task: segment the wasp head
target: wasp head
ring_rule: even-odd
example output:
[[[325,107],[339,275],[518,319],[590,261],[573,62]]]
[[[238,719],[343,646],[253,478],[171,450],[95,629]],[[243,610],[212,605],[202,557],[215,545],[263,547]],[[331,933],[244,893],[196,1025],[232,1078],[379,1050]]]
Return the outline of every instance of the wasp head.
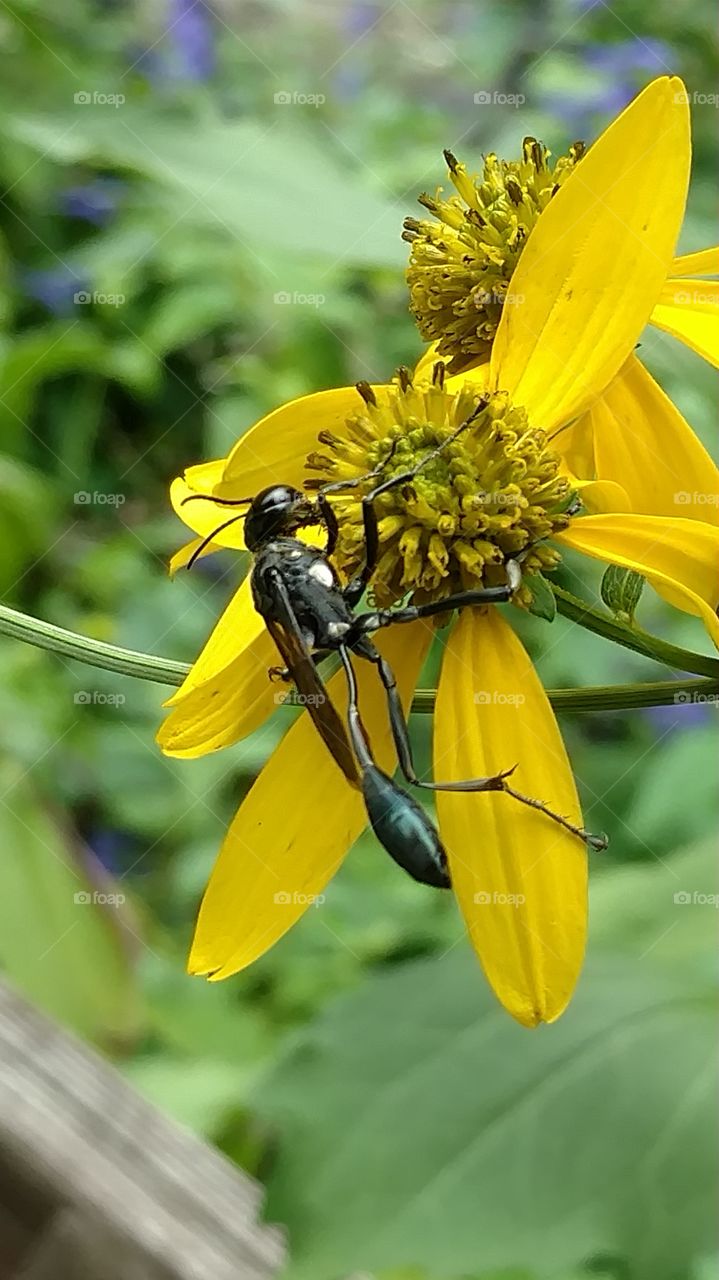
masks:
[[[292,535],[297,530],[317,521],[317,515],[312,504],[302,492],[290,486],[278,484],[265,488],[253,498],[245,519],[245,541],[249,551],[256,551],[259,547],[275,538]]]

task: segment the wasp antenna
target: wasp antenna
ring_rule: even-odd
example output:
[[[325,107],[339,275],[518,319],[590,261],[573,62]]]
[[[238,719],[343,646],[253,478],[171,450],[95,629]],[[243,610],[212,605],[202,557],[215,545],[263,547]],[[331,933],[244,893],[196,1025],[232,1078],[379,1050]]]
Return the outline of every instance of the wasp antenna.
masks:
[[[214,539],[217,535],[236,522],[244,518],[245,513],[232,517],[217,527],[209,534],[205,537],[192,554],[187,563],[186,567],[189,571],[205,549]]]
[[[197,494],[192,494],[182,499],[180,505],[183,506],[190,501],[197,500],[209,501],[221,506],[234,506],[247,504],[251,504],[253,500],[251,497],[245,498],[233,499],[218,497],[213,495]]]

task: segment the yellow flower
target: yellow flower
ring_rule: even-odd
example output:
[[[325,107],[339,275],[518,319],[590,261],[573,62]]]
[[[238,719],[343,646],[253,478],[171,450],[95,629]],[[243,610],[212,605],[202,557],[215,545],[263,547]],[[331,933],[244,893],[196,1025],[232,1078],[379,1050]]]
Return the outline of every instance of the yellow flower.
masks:
[[[624,487],[608,479],[580,486],[605,509],[601,515],[569,516],[561,476],[573,481],[567,450],[579,447],[567,425],[592,407],[621,368],[625,370],[672,253],[682,202],[659,180],[660,159],[682,143],[684,125],[671,80],[651,86],[651,130],[634,126],[647,117],[647,94],[625,113],[614,149],[594,147],[582,162],[584,207],[559,228],[542,218],[532,240],[543,249],[543,268],[527,279],[521,322],[514,309],[504,309],[488,367],[443,383],[441,372],[370,389],[341,388],[311,395],[275,410],[243,436],[227,458],[192,468],[172,485],[172,503],[197,536],[174,560],[175,569],[214,531],[213,546],[242,547],[241,522],[219,529],[224,513],[210,502],[181,503],[192,492],[239,498],[279,481],[302,487],[309,457],[324,445],[326,475],[362,475],[377,455],[394,475],[393,438],[421,457],[429,442],[449,438],[465,405],[485,393],[486,407],[438,459],[428,483],[396,492],[388,512],[379,585],[391,597],[405,588],[397,568],[417,590],[442,595],[442,581],[489,582],[511,537],[510,555],[530,543],[544,519],[543,537],[603,561],[632,567],[677,607],[702,618],[717,643],[719,527],[693,516],[666,516],[653,473],[632,476],[634,511]],[[587,858],[583,843],[547,818],[501,794],[437,794],[438,819],[457,899],[475,950],[500,1001],[527,1027],[555,1019],[567,1005],[581,967],[585,942]],[[361,798],[346,782],[305,714],[292,726],[248,794],[229,829],[201,907],[189,969],[218,980],[248,965],[284,934],[325,886],[367,820]],[[435,717],[434,760],[435,776],[452,779],[494,773],[518,763],[516,786],[577,823],[582,821],[574,781],[553,713],[533,666],[504,615],[474,608],[463,610],[446,636]],[[229,744],[258,726],[275,705],[267,672],[278,660],[244,582],[182,686],[158,738],[170,755],[193,757]],[[396,670],[403,702],[407,708],[433,633],[425,623],[389,628],[378,644]],[[357,663],[362,710],[380,765],[391,772],[393,757],[383,692],[369,664]],[[505,483],[514,508],[511,521],[469,527],[486,503],[473,504],[463,478],[469,475],[482,499]],[[350,566],[356,490],[336,504],[345,537],[339,556]],[[716,479],[707,458],[692,453],[693,481],[709,493]],[[341,677],[328,683],[333,699],[340,695]]]
[[[715,366],[719,365],[719,281],[703,278],[719,274],[719,246],[673,258],[686,200],[690,160],[688,96],[681,81],[664,77],[652,82],[603,133],[583,159],[578,143],[552,167],[542,145],[526,139],[521,162],[500,162],[488,156],[482,182],[471,179],[452,157],[450,175],[459,193],[448,201],[431,200],[440,221],[415,223],[407,234],[412,242],[409,279],[413,310],[423,336],[436,339],[439,319],[445,334],[426,351],[419,368],[431,367],[439,353],[465,371],[483,360],[508,357],[491,351],[502,315],[501,338],[510,347],[527,324],[546,320],[540,309],[524,307],[526,294],[553,276],[572,275],[567,255],[582,231],[590,238],[593,210],[604,197],[614,207],[615,219],[607,228],[607,241],[586,258],[586,274],[566,287],[611,292],[619,305],[628,305],[631,291],[644,309],[637,336],[646,322],[675,336]],[[685,420],[632,354],[593,409],[568,429],[564,450],[565,463],[577,477],[613,480],[625,486],[628,510],[714,518],[713,498],[693,483],[697,467],[704,468],[707,458]],[[662,208],[643,234],[644,249],[655,250],[654,268],[644,252],[645,282],[640,290],[633,282],[632,259],[637,229],[621,212],[620,168],[613,183],[614,158],[628,145],[635,157],[634,180],[660,194]],[[651,500],[647,474],[653,470],[662,499],[659,507]],[[587,498],[592,510],[599,510],[600,489]],[[592,324],[577,338],[591,348]],[[561,383],[550,380],[547,394],[556,395]],[[577,411],[586,408],[580,382]],[[642,491],[646,505],[637,507],[637,492]]]

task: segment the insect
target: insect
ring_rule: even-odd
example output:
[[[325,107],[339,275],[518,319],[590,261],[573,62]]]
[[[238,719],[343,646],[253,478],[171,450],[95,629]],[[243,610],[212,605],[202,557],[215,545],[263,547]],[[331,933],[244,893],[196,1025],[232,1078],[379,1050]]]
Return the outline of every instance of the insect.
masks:
[[[414,467],[377,484],[361,499],[366,557],[360,573],[342,587],[330,561],[338,536],[337,519],[327,495],[338,489],[357,486],[380,475],[390,459],[390,454],[367,476],[323,486],[313,498],[288,485],[274,484],[243,500],[190,494],[183,502],[203,500],[227,507],[245,506],[246,510],[227,519],[198,546],[187,565],[189,569],[205,547],[228,525],[243,519],[245,542],[254,559],[250,577],[253,597],[285,665],[270,669],[270,677],[293,682],[319,733],[350,785],[361,790],[373,832],[395,862],[417,881],[435,887],[450,888],[447,856],[433,823],[411,793],[388,776],[376,763],[361,717],[353,657],[373,663],[385,691],[393,741],[401,772],[410,785],[434,791],[471,792],[502,792],[539,811],[598,850],[606,847],[606,838],[593,835],[548,808],[543,802],[519,793],[508,781],[517,765],[492,776],[448,782],[420,780],[414,766],[407,722],[391,667],[372,642],[372,634],[385,627],[404,624],[466,606],[509,602],[522,581],[521,565],[515,558],[505,561],[506,584],[459,592],[433,602],[356,612],[376,566],[380,547],[375,500],[393,486],[409,484],[417,473],[468,426],[484,405],[482,400],[470,415],[446,440],[425,455]],[[329,698],[317,664],[332,653],[338,654],[346,677],[348,696],[346,725]],[[325,548],[310,546],[296,536],[304,528],[320,525],[326,532]]]

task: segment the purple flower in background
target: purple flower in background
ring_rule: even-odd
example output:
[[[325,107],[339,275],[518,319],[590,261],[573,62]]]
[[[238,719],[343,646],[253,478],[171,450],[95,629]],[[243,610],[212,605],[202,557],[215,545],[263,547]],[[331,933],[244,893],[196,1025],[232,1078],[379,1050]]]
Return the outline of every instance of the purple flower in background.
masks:
[[[646,78],[666,73],[673,65],[675,56],[671,47],[659,40],[634,38],[611,44],[589,44],[576,51],[581,72],[589,72],[585,86],[565,93],[555,91],[542,94],[542,106],[556,114],[577,136],[591,136],[597,116],[612,117],[621,112],[637,92]]]
[[[215,68],[215,46],[214,15],[204,0],[168,0],[165,15],[164,30],[157,42],[143,52],[130,52],[133,67],[158,84],[170,82],[183,83],[189,82],[200,83],[210,78]]]
[[[88,293],[88,282],[75,274],[69,267],[61,266],[57,268],[43,269],[28,269],[20,272],[20,283],[26,296],[40,303],[56,316],[70,316],[78,304],[78,295],[82,295],[79,300],[84,301]]]
[[[659,737],[671,730],[681,732],[695,729],[711,722],[714,709],[711,704],[699,702],[688,701],[672,705],[645,708],[644,715],[655,727]],[[694,680],[696,676],[687,676],[688,680]]]
[[[199,82],[206,80],[213,74],[215,63],[214,17],[203,0],[169,0],[168,13],[168,36],[171,47],[169,74],[170,78]]]
[[[586,48],[585,57],[588,65],[619,75],[643,70],[657,74],[668,71],[671,66],[674,55],[672,49],[662,41],[651,38],[641,39],[637,38],[607,45],[591,45]]]
[[[341,37],[345,45],[352,49],[353,56],[341,59],[338,63],[333,80],[336,97],[344,101],[353,101],[359,96],[365,85],[367,78],[366,67],[357,46],[361,47],[362,38],[378,23],[381,13],[376,5],[360,0],[360,2],[351,4],[342,15],[341,28]]]
[[[110,221],[117,209],[119,200],[125,189],[124,184],[118,180],[104,177],[98,177],[85,183],[67,188],[60,196],[60,206],[63,213],[69,217],[81,219],[97,226],[104,226]]]

